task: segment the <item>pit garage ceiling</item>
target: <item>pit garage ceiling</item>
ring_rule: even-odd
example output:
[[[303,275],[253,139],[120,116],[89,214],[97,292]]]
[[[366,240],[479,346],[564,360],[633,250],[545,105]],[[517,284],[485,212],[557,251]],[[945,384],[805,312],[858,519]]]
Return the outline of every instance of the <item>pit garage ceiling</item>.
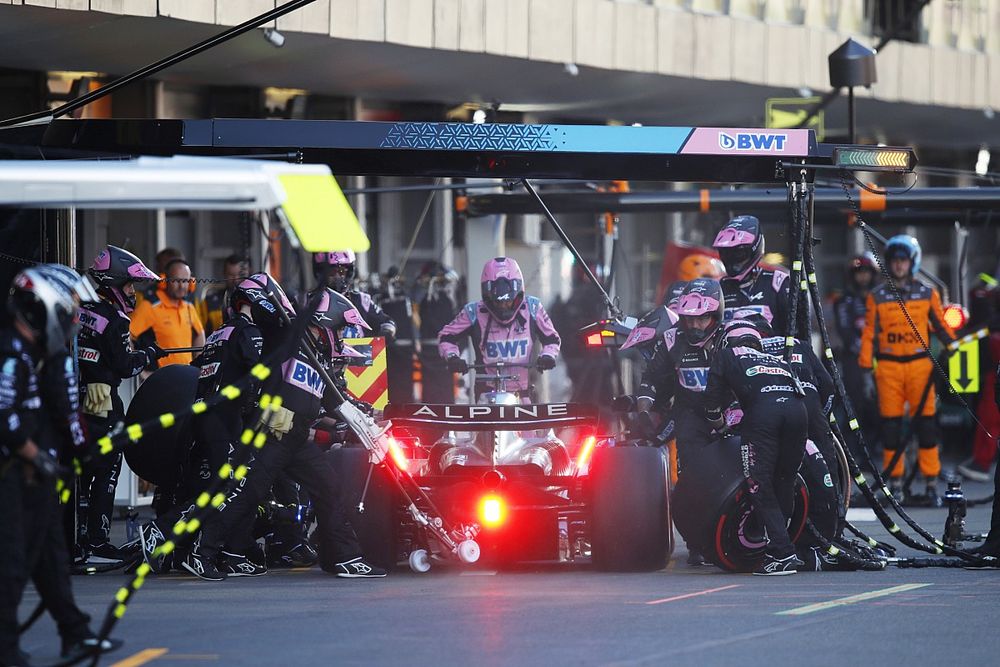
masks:
[[[563,64],[487,55],[400,46],[386,43],[342,40],[319,35],[287,32],[284,47],[275,49],[257,32],[242,36],[161,73],[164,80],[202,84],[289,87],[331,95],[384,100],[426,101],[451,105],[471,101],[524,105],[517,110],[531,110],[538,121],[612,119],[653,125],[762,126],[765,100],[770,97],[796,97],[797,91],[726,81],[714,81],[581,67],[577,76],[570,75]],[[33,70],[75,70],[123,74],[217,33],[221,27],[160,17],[146,18],[18,6],[0,6],[0,67]],[[882,102],[861,98],[858,105],[859,135],[891,143],[972,150],[1000,135],[1000,118],[988,119],[982,111]],[[845,100],[836,101],[826,115],[828,132],[846,127]]]

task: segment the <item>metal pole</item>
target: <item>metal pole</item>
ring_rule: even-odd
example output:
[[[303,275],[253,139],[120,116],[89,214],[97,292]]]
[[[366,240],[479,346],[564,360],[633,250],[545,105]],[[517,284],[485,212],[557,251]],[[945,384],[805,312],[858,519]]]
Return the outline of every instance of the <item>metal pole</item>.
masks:
[[[613,317],[619,317],[618,309],[610,296],[599,281],[549,209],[526,177],[520,181],[541,208],[544,215],[550,223],[557,234],[594,284],[598,287],[605,299],[606,304]]]
[[[848,104],[849,126],[849,143],[854,144],[856,143],[856,122],[855,99],[854,87],[850,86],[848,94]]]
[[[189,47],[168,56],[131,73],[118,78],[96,90],[69,101],[52,110],[46,110],[0,121],[0,127],[8,126],[37,121],[48,122],[73,111],[110,94],[114,91],[131,83],[148,77],[176,64],[219,45],[269,22],[316,1],[317,0],[291,0],[291,1]]]

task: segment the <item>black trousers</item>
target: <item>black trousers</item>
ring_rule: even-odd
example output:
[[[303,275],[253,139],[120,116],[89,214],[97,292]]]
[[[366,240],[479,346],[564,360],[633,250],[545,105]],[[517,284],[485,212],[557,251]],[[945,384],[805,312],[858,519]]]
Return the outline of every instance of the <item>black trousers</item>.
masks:
[[[84,415],[88,433],[90,450],[92,455],[84,466],[79,480],[78,519],[78,531],[81,542],[93,545],[99,545],[109,541],[113,514],[115,493],[122,464],[122,453],[109,456],[100,455],[97,440],[106,435],[123,416],[112,411],[107,419],[89,415]]]
[[[339,563],[362,555],[355,532],[349,523],[341,501],[339,480],[327,456],[312,442],[307,440],[307,428],[294,428],[280,440],[271,438],[263,448],[256,451],[252,469],[245,479],[246,483],[238,493],[232,494],[219,513],[211,518],[204,526],[200,546],[201,554],[207,558],[214,558],[236,530],[243,530],[249,516],[251,524],[257,507],[266,497],[278,475],[282,472],[305,488],[314,502],[318,525],[316,532],[322,568],[329,570]]]
[[[795,478],[804,455],[807,432],[807,412],[800,397],[785,396],[775,399],[761,400],[744,409],[744,417],[741,423],[744,473],[748,480],[751,503],[767,529],[769,541],[766,552],[777,558],[783,558],[793,554],[794,550],[786,527],[794,506],[794,490]]]
[[[54,484],[48,481],[27,480],[28,464],[15,460],[0,464],[0,539],[0,663],[15,663],[18,659],[18,622],[17,613],[28,578],[32,579],[43,602],[56,622],[63,641],[76,642],[90,635],[89,617],[76,606],[70,584],[70,558],[64,538],[60,507],[54,491]]]
[[[828,539],[839,534],[841,519],[839,497],[828,462],[818,448],[807,446],[799,471],[809,492],[809,519],[818,530]],[[811,547],[822,545],[809,531],[805,531],[796,543],[797,551],[803,554]]]
[[[823,412],[822,405],[818,395],[812,392],[807,391],[804,401],[806,407],[808,420],[808,438],[812,441],[819,451],[829,472],[836,500],[840,507],[844,507],[840,474],[840,464],[832,434],[827,416]]]

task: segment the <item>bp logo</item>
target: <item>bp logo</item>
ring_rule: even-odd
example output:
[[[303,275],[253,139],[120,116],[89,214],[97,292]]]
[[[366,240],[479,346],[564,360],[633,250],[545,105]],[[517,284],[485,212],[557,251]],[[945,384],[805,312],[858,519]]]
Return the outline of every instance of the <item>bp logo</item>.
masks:
[[[719,132],[718,138],[719,146],[722,150],[733,151],[779,152],[784,150],[787,135],[776,133],[752,132],[742,132],[731,134],[724,132]]]

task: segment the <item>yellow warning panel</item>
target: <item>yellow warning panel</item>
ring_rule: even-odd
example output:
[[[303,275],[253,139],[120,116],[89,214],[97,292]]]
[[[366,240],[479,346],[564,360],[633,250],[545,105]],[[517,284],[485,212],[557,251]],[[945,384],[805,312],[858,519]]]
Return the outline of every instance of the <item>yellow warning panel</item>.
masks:
[[[963,340],[956,350],[949,358],[949,378],[952,386],[957,393],[978,393],[980,389],[980,341],[977,337],[970,340]]]
[[[368,337],[366,338],[352,338],[344,339],[344,343],[350,346],[367,357],[367,361],[361,360],[346,367],[345,374],[348,391],[354,398],[370,404],[375,408],[381,410],[388,404],[388,384],[386,343],[384,337]]]

